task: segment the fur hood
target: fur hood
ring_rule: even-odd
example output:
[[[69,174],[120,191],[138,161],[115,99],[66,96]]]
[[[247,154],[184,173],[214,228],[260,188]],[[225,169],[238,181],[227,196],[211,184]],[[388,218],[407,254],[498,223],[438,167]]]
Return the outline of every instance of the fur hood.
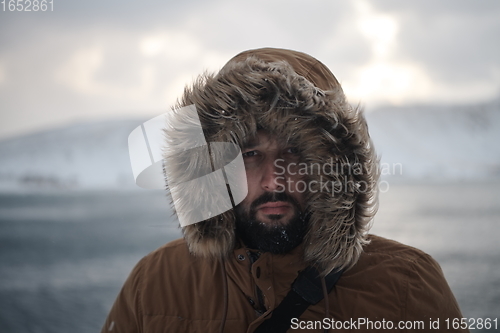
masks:
[[[195,104],[207,142],[230,142],[241,146],[260,129],[277,134],[298,148],[302,162],[310,168],[305,177],[312,190],[306,193],[306,203],[310,216],[308,231],[304,238],[304,259],[310,264],[317,265],[325,275],[333,270],[350,268],[356,263],[367,241],[367,233],[377,206],[378,163],[362,111],[348,105],[339,83],[326,66],[312,57],[296,51],[267,48],[243,52],[232,59],[215,75],[207,74],[200,76],[190,88],[186,88],[175,108]],[[222,214],[204,221],[183,227],[184,237],[192,254],[209,258],[226,258],[237,245],[234,229],[234,212],[230,210]],[[185,170],[181,167],[171,169],[167,173],[181,176]],[[165,157],[167,166],[170,157],[167,151]]]

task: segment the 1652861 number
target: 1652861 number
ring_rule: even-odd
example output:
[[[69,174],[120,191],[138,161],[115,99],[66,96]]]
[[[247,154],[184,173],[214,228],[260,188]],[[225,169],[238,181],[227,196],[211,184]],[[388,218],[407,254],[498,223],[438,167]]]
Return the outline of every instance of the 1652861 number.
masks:
[[[478,329],[483,330],[483,329],[487,330],[491,329],[498,330],[498,318],[453,318],[451,319],[449,318],[445,320],[447,329]]]
[[[2,11],[20,12],[24,12],[53,11],[53,0],[3,0],[0,2],[2,5]]]

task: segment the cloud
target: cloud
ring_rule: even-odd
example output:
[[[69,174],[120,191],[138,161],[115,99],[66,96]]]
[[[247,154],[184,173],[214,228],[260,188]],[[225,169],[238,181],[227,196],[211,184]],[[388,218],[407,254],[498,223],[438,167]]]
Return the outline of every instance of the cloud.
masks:
[[[500,60],[499,48],[492,35],[500,33],[500,23],[497,19],[500,7],[497,5],[496,15],[476,9],[470,12],[470,6],[462,4],[462,11],[444,11],[442,6],[437,9],[431,6],[428,1],[401,4],[388,1],[369,2],[360,0],[355,2],[357,27],[371,45],[371,59],[352,70],[352,75],[344,83],[346,93],[353,98],[363,100],[372,106],[388,103],[397,104],[426,103],[472,103],[495,98],[500,92]]]
[[[0,19],[0,105],[0,137],[24,130],[86,118],[153,114],[165,111],[182,92],[182,88],[205,70],[215,71],[237,53],[246,49],[269,46],[299,50],[315,56],[331,68],[355,103],[359,100],[369,105],[389,103],[405,104],[419,102],[435,103],[472,102],[492,98],[500,92],[500,56],[498,43],[500,6],[491,1],[476,3],[457,1],[438,3],[428,1],[404,2],[387,0],[342,2],[314,0],[307,4],[297,1],[273,1],[235,2],[230,0],[170,2],[166,1],[124,2],[115,0],[104,2],[93,1],[57,3],[53,12],[34,15],[3,15]]]
[[[373,56],[377,59],[384,59],[391,56],[393,47],[400,24],[393,15],[383,14],[375,11],[367,1],[358,0],[354,2],[358,14],[356,21],[356,25],[360,32],[365,36],[372,46]]]
[[[473,85],[477,85],[480,80],[482,84],[493,87],[488,89],[490,97],[493,91],[500,92],[500,81],[497,73],[500,69],[500,47],[498,40],[500,33],[500,2],[488,0],[479,2],[463,1],[431,1],[405,2],[385,0],[376,0],[374,6],[379,10],[392,14],[402,22],[398,35],[397,52],[398,58],[411,60],[426,70],[431,80],[443,85],[447,85],[451,88],[457,83],[464,85],[467,80]],[[486,98],[485,94],[481,94],[476,100]]]
[[[367,58],[361,63],[356,64],[355,68],[351,68],[348,76],[342,83],[348,98],[353,102],[361,101],[372,105],[387,103],[398,104],[428,97],[429,93],[429,80],[422,68],[411,62],[398,59],[395,54],[398,33],[401,23],[394,15],[381,12],[372,6],[368,1],[358,0],[354,2],[354,13],[352,23],[352,29],[358,32],[360,37],[368,45]]]
[[[6,76],[6,72],[5,65],[0,60],[0,86],[5,82],[7,78]]]

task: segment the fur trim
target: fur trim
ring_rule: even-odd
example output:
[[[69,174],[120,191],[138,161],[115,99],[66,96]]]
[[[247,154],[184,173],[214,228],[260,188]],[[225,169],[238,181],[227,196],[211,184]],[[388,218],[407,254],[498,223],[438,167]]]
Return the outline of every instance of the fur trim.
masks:
[[[241,146],[260,129],[276,133],[299,149],[303,162],[312,167],[305,181],[314,185],[306,197],[307,207],[311,214],[308,230],[304,240],[304,258],[308,262],[319,267],[324,275],[334,270],[350,268],[356,263],[367,241],[367,232],[377,207],[378,161],[368,133],[367,125],[361,110],[350,106],[335,78],[331,75],[329,90],[324,91],[314,85],[314,75],[308,72],[309,79],[296,73],[289,61],[275,61],[263,60],[250,52],[246,58],[231,61],[216,75],[206,74],[197,79],[191,88],[186,89],[176,108],[194,104],[197,108],[207,142],[232,142]],[[234,214],[231,210],[211,219],[184,227],[183,233],[192,254],[211,258],[228,256],[236,245],[234,230]],[[170,172],[178,174],[186,171],[180,167]],[[312,57],[306,56],[317,64],[324,66]]]

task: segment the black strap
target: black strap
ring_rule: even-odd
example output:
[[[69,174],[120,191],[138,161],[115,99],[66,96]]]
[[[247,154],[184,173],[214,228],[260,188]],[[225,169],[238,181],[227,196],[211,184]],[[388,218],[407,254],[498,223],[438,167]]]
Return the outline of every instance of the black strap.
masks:
[[[271,318],[264,321],[253,333],[285,333],[290,327],[292,318],[299,318],[302,313],[311,305],[317,304],[324,297],[321,280],[318,272],[316,268],[310,266],[300,273],[294,282],[290,291],[279,305],[273,310]],[[325,278],[325,282],[329,294],[335,285],[342,275],[342,271],[329,273]]]

